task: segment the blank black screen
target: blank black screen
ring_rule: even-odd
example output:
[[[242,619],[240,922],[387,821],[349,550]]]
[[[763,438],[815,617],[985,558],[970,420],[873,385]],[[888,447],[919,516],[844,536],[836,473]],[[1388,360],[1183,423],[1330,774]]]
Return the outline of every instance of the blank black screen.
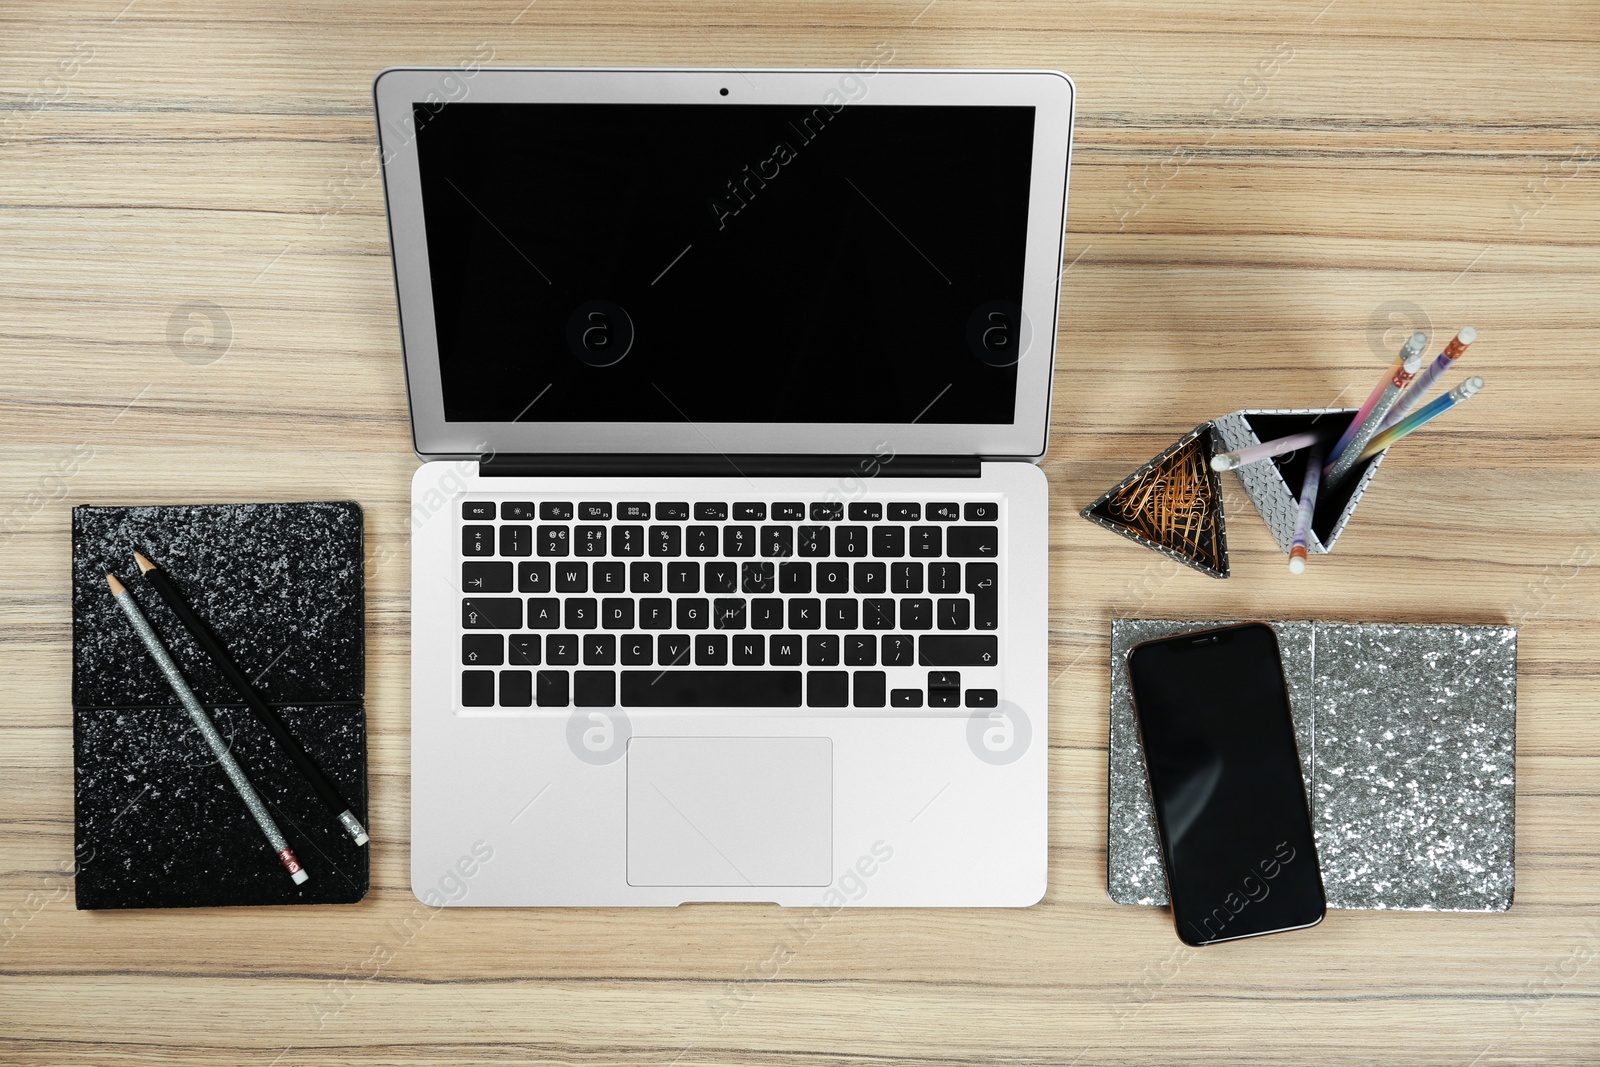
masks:
[[[510,104],[466,102],[414,108],[445,414],[448,421],[971,423],[1013,422],[1034,118],[1032,107],[847,105],[839,108],[727,104]]]
[[[1129,669],[1178,933],[1185,942],[1198,944],[1305,926],[1321,920],[1325,902],[1276,641],[1269,627],[1252,625],[1142,644],[1129,657]]]

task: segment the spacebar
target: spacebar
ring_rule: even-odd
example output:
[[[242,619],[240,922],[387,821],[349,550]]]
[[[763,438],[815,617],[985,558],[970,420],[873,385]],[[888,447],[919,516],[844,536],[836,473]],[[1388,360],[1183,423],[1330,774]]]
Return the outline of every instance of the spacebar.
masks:
[[[802,677],[799,671],[667,670],[622,671],[621,705],[632,707],[800,707],[802,700]]]

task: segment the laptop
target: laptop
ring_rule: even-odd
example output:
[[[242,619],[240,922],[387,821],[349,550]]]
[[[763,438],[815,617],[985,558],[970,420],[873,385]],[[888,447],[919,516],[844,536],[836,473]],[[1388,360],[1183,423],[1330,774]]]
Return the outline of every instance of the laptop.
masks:
[[[1048,868],[1048,491],[1038,464],[1047,444],[1074,96],[1071,80],[1055,71],[893,71],[869,65],[852,70],[390,69],[376,77],[375,96],[415,450],[423,461],[412,482],[411,866],[413,891],[428,906],[668,906],[705,901],[765,902],[824,910],[847,906],[1025,906],[1042,899]]]

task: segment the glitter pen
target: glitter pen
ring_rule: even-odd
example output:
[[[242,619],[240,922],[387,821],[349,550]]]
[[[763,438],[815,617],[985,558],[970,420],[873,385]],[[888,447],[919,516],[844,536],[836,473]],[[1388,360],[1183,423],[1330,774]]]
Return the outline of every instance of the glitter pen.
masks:
[[[307,882],[309,875],[299,863],[280,830],[266,809],[265,804],[233,757],[202,706],[133,598],[113,574],[105,576],[114,597],[211,749],[218,762],[235,787],[274,851],[296,884]]]

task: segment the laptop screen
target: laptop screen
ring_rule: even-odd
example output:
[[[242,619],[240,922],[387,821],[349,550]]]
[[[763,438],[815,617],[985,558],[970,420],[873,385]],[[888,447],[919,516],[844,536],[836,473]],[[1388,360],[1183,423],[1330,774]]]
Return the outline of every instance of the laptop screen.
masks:
[[[414,111],[445,420],[453,422],[591,422],[1008,424],[1016,417],[1017,355],[1027,330],[1021,314],[1035,110],[1025,106],[932,106],[852,104],[841,108],[763,105],[458,103]]]

